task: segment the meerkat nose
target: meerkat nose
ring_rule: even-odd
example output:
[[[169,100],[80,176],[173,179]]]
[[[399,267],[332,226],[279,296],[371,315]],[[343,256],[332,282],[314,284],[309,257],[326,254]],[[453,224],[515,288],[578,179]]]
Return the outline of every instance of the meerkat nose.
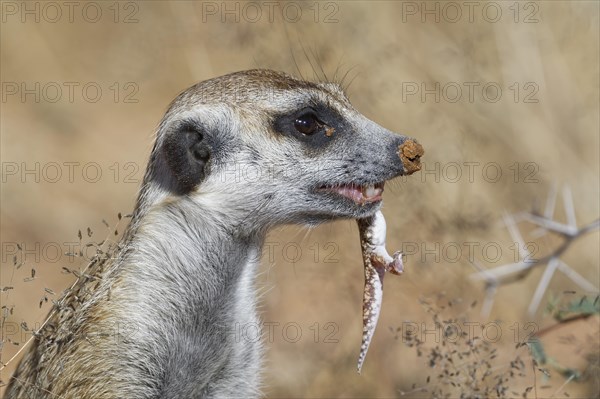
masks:
[[[403,164],[405,175],[409,175],[421,169],[421,165],[420,160],[424,153],[423,147],[414,139],[406,139],[398,148],[398,154]]]

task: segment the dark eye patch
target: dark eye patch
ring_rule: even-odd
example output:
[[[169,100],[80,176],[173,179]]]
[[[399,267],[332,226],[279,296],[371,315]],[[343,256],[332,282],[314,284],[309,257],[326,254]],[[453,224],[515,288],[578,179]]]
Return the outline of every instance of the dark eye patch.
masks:
[[[311,103],[292,112],[278,115],[273,119],[273,131],[284,136],[292,137],[312,147],[323,147],[334,141],[338,137],[349,129],[349,125],[337,111],[326,105],[321,103]]]

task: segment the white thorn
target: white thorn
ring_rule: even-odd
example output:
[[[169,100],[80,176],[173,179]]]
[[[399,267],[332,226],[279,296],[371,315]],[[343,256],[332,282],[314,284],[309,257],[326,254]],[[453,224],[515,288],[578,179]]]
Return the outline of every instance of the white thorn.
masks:
[[[567,222],[570,227],[577,230],[575,211],[573,203],[571,190],[569,186],[565,185],[562,192],[563,196],[563,203],[567,219]]]
[[[533,297],[528,308],[528,312],[530,316],[534,316],[544,295],[551,280],[559,264],[558,258],[553,257],[549,261],[545,270],[539,282]]]

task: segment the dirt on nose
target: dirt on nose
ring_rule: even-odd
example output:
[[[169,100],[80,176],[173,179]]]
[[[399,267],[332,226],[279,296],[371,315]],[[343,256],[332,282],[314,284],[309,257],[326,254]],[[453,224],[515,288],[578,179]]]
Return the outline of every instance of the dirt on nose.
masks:
[[[419,143],[412,139],[408,139],[398,147],[398,154],[403,164],[406,175],[409,175],[421,169],[421,165],[420,160],[424,153],[423,147]]]

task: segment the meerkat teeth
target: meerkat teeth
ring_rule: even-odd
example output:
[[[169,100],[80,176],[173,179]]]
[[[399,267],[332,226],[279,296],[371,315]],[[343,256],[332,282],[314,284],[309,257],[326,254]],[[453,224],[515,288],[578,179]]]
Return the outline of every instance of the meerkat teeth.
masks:
[[[401,274],[403,270],[402,256],[401,252],[395,252],[393,257],[389,255],[385,247],[386,239],[386,223],[382,213],[379,211],[371,217],[357,220],[360,235],[365,277],[365,283],[363,297],[363,334],[357,369],[360,374],[371,341],[375,331],[381,308],[383,296],[383,279],[385,272],[389,271],[394,274]]]
[[[376,196],[378,193],[378,191],[373,184],[370,184],[370,185],[363,187],[363,195],[368,198]]]

